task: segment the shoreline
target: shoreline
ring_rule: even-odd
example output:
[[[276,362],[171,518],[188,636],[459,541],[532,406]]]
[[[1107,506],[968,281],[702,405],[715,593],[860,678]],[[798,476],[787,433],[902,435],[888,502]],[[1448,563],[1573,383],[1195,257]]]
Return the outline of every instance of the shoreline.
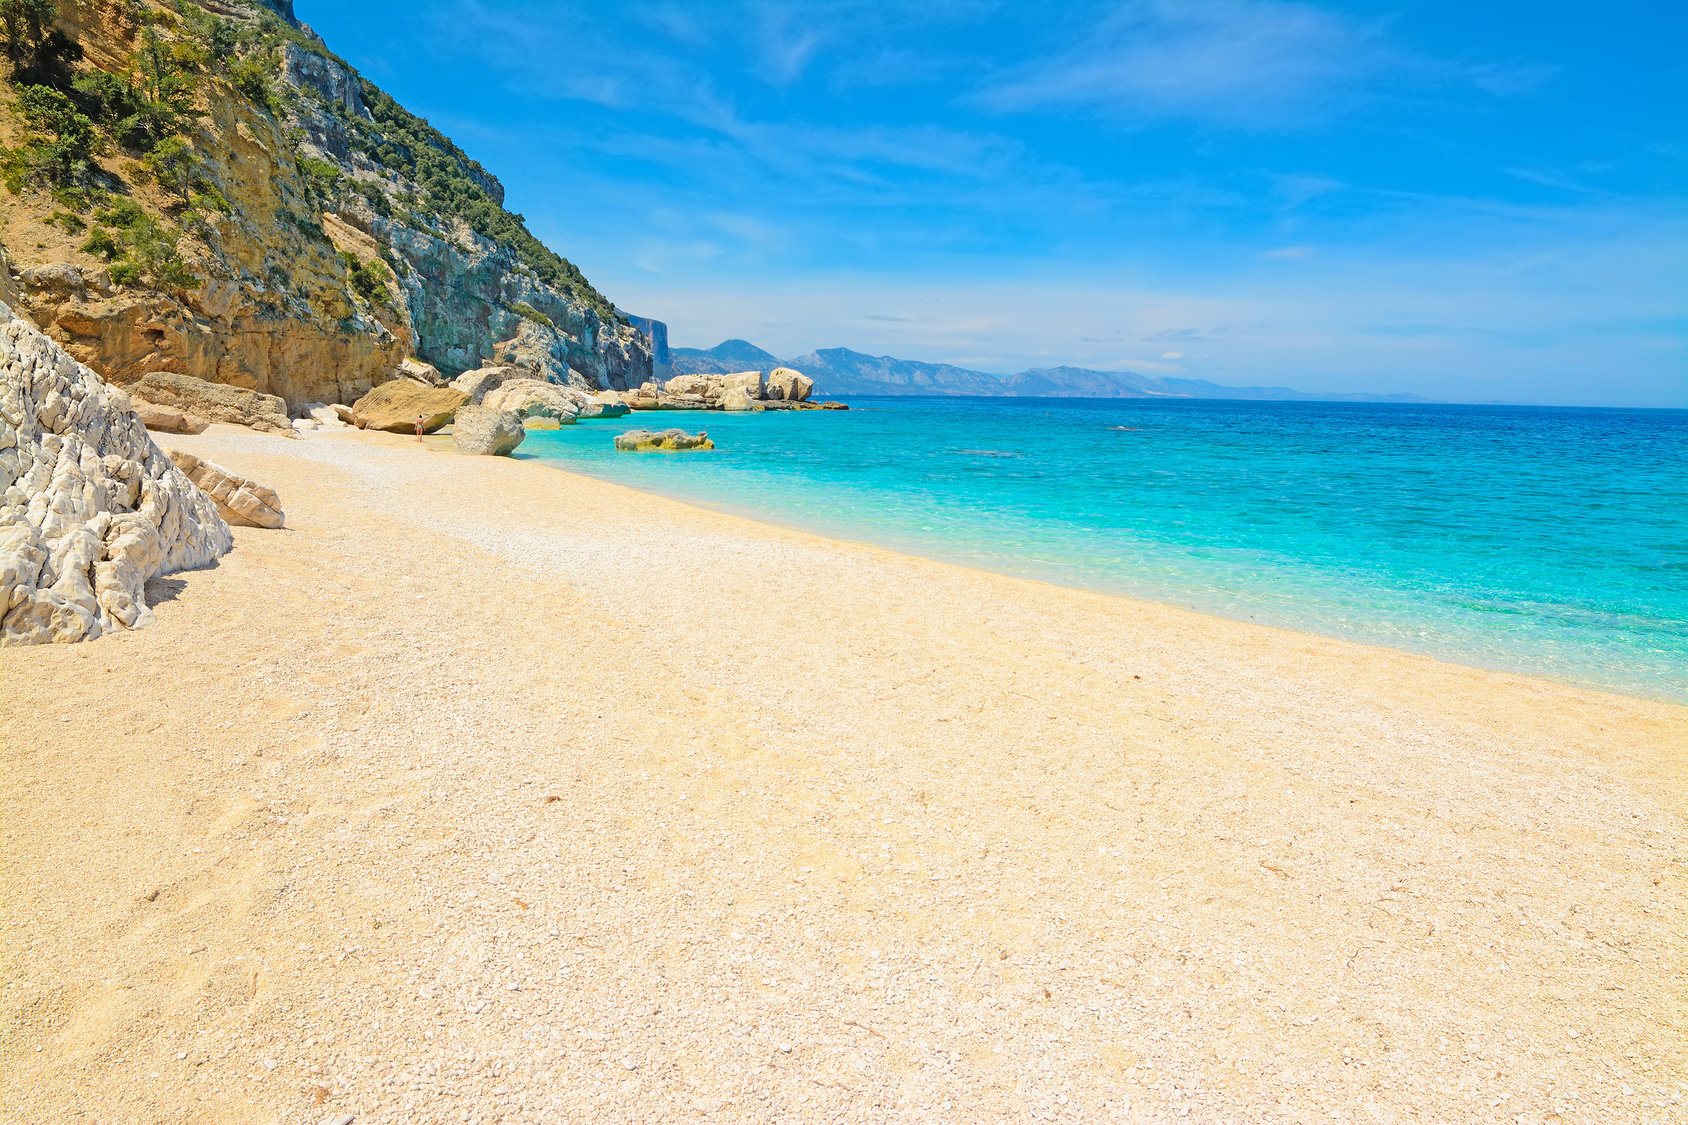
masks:
[[[409,438],[337,432],[288,441],[222,427],[164,441],[279,489],[289,530],[236,529],[236,548],[218,566],[154,581],[156,625],[109,641],[0,651],[6,841],[0,1088],[17,1113],[211,1121],[542,1119],[919,1120],[1351,1117],[1484,1120],[1494,1111],[1575,1120],[1679,1118],[1688,1089],[1688,1010],[1676,976],[1688,947],[1688,709],[942,563],[766,524],[519,459],[423,457]]]
[[[1515,667],[1457,659],[1453,654],[1383,643],[1374,639],[1320,631],[1311,624],[1265,621],[1223,613],[1219,608],[1159,599],[1146,593],[1086,583],[1076,577],[1068,582],[1057,575],[995,568],[975,559],[918,550],[915,544],[891,544],[744,507],[627,482],[581,470],[556,459],[519,451],[512,461],[534,463],[571,476],[583,478],[732,518],[845,544],[858,545],[965,570],[1106,596],[1234,623],[1279,631],[1298,637],[1337,642],[1422,657],[1440,664],[1539,681],[1556,686],[1677,707],[1688,707],[1688,698],[1673,698],[1665,688],[1637,681],[1624,685],[1596,682],[1568,676],[1560,678],[1540,669]],[[450,452],[449,444],[441,444],[442,451]],[[1658,694],[1647,692],[1653,686]]]

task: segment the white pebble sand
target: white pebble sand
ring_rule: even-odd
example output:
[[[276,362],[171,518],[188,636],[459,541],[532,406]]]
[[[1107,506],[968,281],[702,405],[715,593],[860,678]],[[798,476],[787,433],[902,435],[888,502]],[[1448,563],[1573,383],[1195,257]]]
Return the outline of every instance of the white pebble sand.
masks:
[[[464,457],[388,435],[322,431],[297,442],[219,426],[201,436],[160,438],[279,490],[288,529],[235,528],[236,549],[215,568],[152,582],[155,627],[93,644],[0,650],[4,761],[0,1113],[7,1121],[376,1123],[630,1121],[1688,1121],[1684,860],[1688,710],[964,569],[749,522],[516,460]]]

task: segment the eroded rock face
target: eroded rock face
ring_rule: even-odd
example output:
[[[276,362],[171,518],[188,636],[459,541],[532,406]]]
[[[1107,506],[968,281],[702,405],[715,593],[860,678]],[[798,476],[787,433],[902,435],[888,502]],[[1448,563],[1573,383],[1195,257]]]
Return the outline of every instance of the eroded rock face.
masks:
[[[676,451],[698,449],[715,449],[714,443],[703,430],[695,434],[690,434],[678,429],[670,429],[665,431],[634,430],[617,436],[614,440],[616,449],[626,451]]]
[[[124,395],[4,306],[0,306],[0,645],[89,640],[120,629],[142,627],[155,620],[144,599],[144,584],[152,577],[209,564],[231,548],[232,534],[211,500],[155,446]]]
[[[521,416],[512,411],[500,410],[485,406],[466,405],[458,410],[453,425],[453,445],[457,452],[474,455],[509,455],[525,439],[525,433]]]
[[[506,379],[514,380],[532,377],[531,373],[512,366],[492,365],[465,371],[451,382],[451,388],[467,395],[469,403],[479,406],[486,394],[502,385]]]
[[[480,404],[493,409],[513,411],[525,420],[542,418],[554,420],[558,425],[573,425],[580,414],[585,401],[590,401],[584,393],[570,388],[566,389],[534,379],[518,379],[504,382],[496,388],[485,393]]]
[[[768,377],[765,397],[772,400],[797,401],[807,401],[814,387],[813,381],[795,369],[784,367],[773,369]]]
[[[745,387],[734,387],[730,388],[722,401],[722,409],[726,411],[735,412],[755,411],[764,409],[764,404],[759,401]]]
[[[170,372],[152,372],[133,385],[132,394],[150,404],[169,407],[211,421],[243,425],[261,431],[292,435],[293,429],[286,402],[278,397],[223,384],[209,383],[203,380]]]
[[[284,526],[285,516],[275,491],[217,465],[178,450],[169,450],[167,454],[173,463],[213,500],[224,519],[235,525],[275,529]]]
[[[378,386],[354,403],[352,409],[355,423],[358,427],[400,433],[413,433],[418,416],[422,416],[424,432],[430,433],[452,422],[455,412],[469,401],[468,395],[449,387],[436,388],[423,386],[407,379],[399,379]]]

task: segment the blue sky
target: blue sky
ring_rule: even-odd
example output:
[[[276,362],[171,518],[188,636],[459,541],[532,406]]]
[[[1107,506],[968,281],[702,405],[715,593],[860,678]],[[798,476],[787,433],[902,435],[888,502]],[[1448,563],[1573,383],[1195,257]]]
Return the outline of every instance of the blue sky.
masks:
[[[1061,363],[1313,390],[1407,391],[1453,400],[1688,407],[1688,15],[1667,3],[1294,3],[1271,0],[1081,3],[566,3],[555,0],[297,0],[297,11],[349,62],[460,143],[506,182],[509,206],[624,309],[668,321],[674,344],[705,347],[737,335],[785,356],[832,345],[1003,372]]]

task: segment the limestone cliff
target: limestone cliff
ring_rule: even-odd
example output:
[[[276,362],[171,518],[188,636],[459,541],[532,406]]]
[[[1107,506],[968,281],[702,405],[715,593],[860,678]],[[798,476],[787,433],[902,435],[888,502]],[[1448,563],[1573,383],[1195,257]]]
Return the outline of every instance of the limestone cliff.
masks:
[[[170,371],[280,396],[295,412],[311,401],[350,403],[389,377],[407,356],[418,356],[450,375],[491,362],[520,366],[549,381],[591,389],[636,387],[652,376],[654,347],[572,265],[539,243],[503,205],[503,187],[476,162],[337,58],[282,4],[256,0],[58,0],[56,27],[70,47],[14,50],[0,109],[0,164],[9,194],[0,233],[21,290],[18,308],[78,359],[120,386],[155,371]]]

